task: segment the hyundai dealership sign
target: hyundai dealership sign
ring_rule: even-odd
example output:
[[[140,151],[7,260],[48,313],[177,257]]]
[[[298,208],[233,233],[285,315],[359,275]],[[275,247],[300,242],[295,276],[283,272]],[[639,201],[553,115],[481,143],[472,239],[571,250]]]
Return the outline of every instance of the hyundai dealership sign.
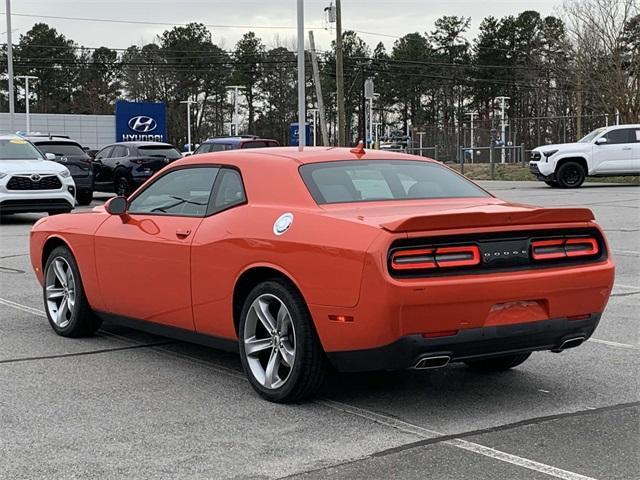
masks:
[[[117,101],[116,106],[116,141],[156,141],[163,142],[167,141],[166,120],[166,107],[164,103],[141,103],[137,102]]]

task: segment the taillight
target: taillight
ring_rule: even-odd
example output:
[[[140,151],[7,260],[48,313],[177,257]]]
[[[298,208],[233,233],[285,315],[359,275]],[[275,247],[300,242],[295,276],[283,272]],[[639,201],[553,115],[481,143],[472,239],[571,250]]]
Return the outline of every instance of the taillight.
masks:
[[[599,254],[599,244],[595,238],[587,237],[583,238],[554,239],[550,240],[537,240],[532,242],[532,258],[535,260],[547,260],[564,258],[571,257],[569,258],[588,256],[593,256]]]
[[[130,161],[135,164],[140,165],[147,162],[146,161],[145,159],[131,159]]]
[[[429,269],[459,267],[466,266],[474,266],[480,264],[480,252],[478,247],[474,245],[466,246],[444,247],[431,248],[399,250],[392,253],[391,260],[391,268],[396,271]]]

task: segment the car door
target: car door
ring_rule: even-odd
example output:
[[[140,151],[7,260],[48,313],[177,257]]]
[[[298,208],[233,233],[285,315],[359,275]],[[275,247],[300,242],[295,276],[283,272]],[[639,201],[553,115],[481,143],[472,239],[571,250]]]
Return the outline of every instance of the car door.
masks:
[[[112,146],[107,146],[96,153],[96,155],[93,161],[94,178],[96,187],[96,189],[100,189],[100,187],[107,183],[109,174],[105,162],[109,156],[114,147]]]
[[[217,177],[211,202],[211,214],[205,217],[194,237],[191,256],[192,272],[192,290],[194,321],[197,332],[224,338],[235,338],[231,297],[239,268],[247,263],[251,246],[249,241],[239,241],[231,235],[238,227],[252,221],[249,217],[246,204],[247,199],[240,171],[232,168],[223,167]]]
[[[631,140],[633,141],[632,145],[633,151],[633,156],[631,165],[632,165],[632,173],[636,174],[640,174],[640,127],[632,128]]]
[[[102,294],[109,312],[113,314],[190,330],[194,329],[191,298],[190,250],[192,241],[200,224],[207,213],[213,186],[219,170],[216,166],[190,166],[171,170],[156,179],[131,199],[126,215],[110,217],[100,226],[95,235],[96,269]]]
[[[597,139],[594,144],[593,153],[594,173],[603,174],[613,174],[630,172],[632,168],[633,150],[633,146],[631,140],[632,129],[628,128],[620,128],[611,130],[599,138],[606,138],[606,143],[599,144]]]

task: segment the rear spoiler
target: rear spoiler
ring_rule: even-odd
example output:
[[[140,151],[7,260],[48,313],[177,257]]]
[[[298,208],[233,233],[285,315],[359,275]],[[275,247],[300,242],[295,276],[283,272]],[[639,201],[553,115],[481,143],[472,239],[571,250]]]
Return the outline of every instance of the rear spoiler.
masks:
[[[517,211],[498,211],[492,212],[462,211],[420,216],[416,216],[381,224],[381,227],[390,232],[409,232],[439,230],[463,228],[486,227],[556,223],[589,222],[594,220],[594,216],[591,210],[586,208],[540,208]]]

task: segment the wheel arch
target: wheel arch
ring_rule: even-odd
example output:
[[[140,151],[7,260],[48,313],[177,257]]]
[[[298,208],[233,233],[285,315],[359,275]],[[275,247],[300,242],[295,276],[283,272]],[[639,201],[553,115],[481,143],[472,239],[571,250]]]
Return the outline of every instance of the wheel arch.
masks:
[[[569,162],[575,162],[581,165],[584,169],[585,175],[589,175],[589,168],[587,160],[585,156],[579,155],[570,155],[560,159],[556,162],[555,173],[557,174],[561,166]]]
[[[75,252],[68,241],[62,237],[57,235],[52,235],[45,241],[42,248],[41,263],[41,267],[43,274],[45,268],[46,262],[52,251],[56,248],[62,246],[67,247],[76,258]]]
[[[239,335],[239,330],[240,316],[243,306],[245,298],[254,287],[261,283],[270,279],[278,279],[284,281],[294,288],[304,301],[307,303],[300,287],[290,274],[285,270],[275,265],[267,264],[259,264],[248,267],[240,273],[234,285],[232,300],[232,308],[233,322],[236,335]]]

